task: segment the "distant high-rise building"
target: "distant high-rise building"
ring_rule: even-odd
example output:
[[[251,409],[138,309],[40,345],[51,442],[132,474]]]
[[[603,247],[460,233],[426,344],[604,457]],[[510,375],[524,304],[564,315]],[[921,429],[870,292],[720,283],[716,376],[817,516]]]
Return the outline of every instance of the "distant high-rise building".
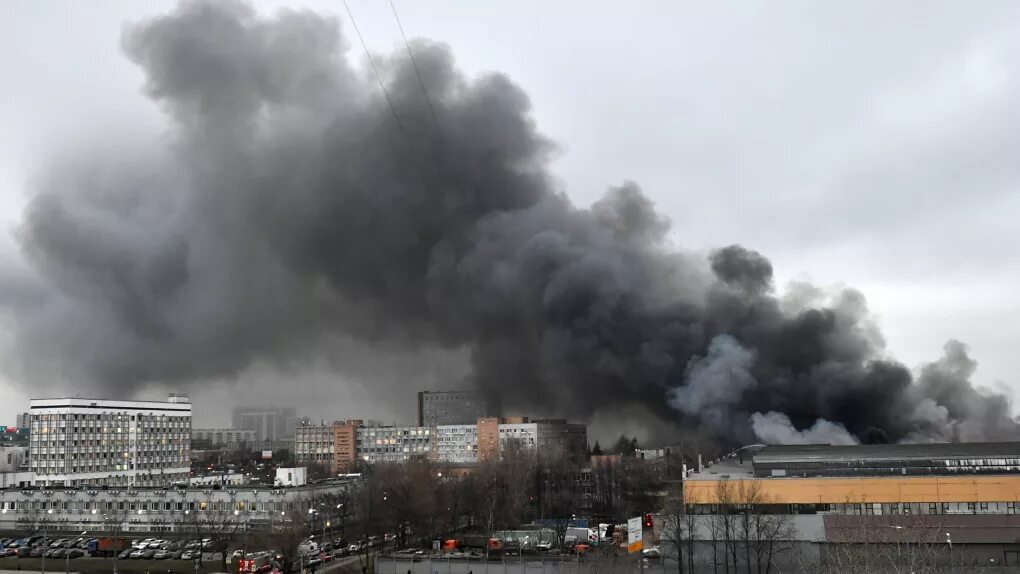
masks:
[[[475,424],[479,418],[483,417],[487,414],[484,401],[479,393],[468,391],[420,391],[418,395],[418,426],[431,427],[442,425],[452,425]]]
[[[23,412],[17,414],[16,421],[16,425],[19,429],[22,428],[29,428],[31,419],[29,412]]]
[[[253,446],[256,442],[256,431],[245,429],[192,429],[192,440],[194,444],[206,444],[211,447],[226,447],[235,448],[242,445]]]
[[[254,407],[235,407],[233,410],[232,425],[234,429],[255,430],[257,441],[276,441],[286,438],[294,437],[294,433],[298,418],[294,407],[279,407],[258,406]]]

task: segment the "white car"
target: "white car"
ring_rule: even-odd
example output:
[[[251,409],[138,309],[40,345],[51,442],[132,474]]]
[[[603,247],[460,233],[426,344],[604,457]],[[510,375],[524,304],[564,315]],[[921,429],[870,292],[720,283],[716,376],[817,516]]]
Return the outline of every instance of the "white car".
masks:
[[[661,553],[659,548],[657,546],[653,546],[643,550],[643,554],[644,558],[649,558],[656,559],[661,557]]]

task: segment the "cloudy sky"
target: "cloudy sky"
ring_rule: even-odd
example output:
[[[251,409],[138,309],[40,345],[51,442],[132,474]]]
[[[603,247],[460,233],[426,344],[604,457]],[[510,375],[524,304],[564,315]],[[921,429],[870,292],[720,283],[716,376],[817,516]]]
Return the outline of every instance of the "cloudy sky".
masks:
[[[1015,390],[1020,374],[1013,357],[1020,342],[1020,250],[1020,161],[1020,39],[1020,5],[1015,2],[809,2],[749,3],[641,2],[396,2],[407,35],[446,42],[466,72],[504,71],[530,95],[537,125],[561,147],[553,166],[563,190],[579,205],[590,205],[610,185],[634,179],[673,222],[672,241],[693,250],[739,242],[770,257],[781,283],[805,277],[821,285],[851,285],[863,291],[884,332],[890,352],[911,366],[938,356],[947,338],[964,340],[980,364],[976,382]],[[122,25],[171,9],[173,2],[21,2],[10,6],[0,44],[0,69],[6,70],[0,117],[0,264],[13,276],[28,275],[15,236],[32,183],[51,157],[113,126],[152,136],[166,128],[158,109],[140,93],[143,76],[120,52]],[[387,2],[349,0],[369,49],[388,52],[400,46],[400,34]],[[411,415],[413,396],[397,405],[372,402],[371,382],[350,380],[343,408],[358,412],[365,404],[378,419],[405,420]],[[10,421],[25,406],[35,384],[0,367],[0,420]],[[268,13],[281,6],[304,7],[340,18],[356,63],[364,60],[341,2],[257,2]],[[245,376],[270,381],[292,376],[329,378],[329,368],[312,366],[297,374],[257,368]],[[317,402],[308,415],[333,417],[334,399],[289,391],[288,399]],[[0,329],[11,290],[30,289],[29,280],[0,285]],[[227,398],[238,388],[229,382],[204,392],[204,398]],[[0,346],[11,336],[0,330]]]

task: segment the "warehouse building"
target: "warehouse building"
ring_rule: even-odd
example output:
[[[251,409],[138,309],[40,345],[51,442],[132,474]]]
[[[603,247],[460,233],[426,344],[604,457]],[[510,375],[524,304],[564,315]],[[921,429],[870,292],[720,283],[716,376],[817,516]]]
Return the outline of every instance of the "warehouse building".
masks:
[[[800,553],[821,562],[836,556],[833,545],[896,545],[930,549],[929,555],[954,564],[1020,566],[1020,442],[991,443],[864,445],[846,446],[812,445],[752,447],[735,453],[685,478],[683,496],[689,513],[701,516],[695,536],[704,553],[722,517],[750,512],[781,516],[791,528],[790,537],[799,544]]]

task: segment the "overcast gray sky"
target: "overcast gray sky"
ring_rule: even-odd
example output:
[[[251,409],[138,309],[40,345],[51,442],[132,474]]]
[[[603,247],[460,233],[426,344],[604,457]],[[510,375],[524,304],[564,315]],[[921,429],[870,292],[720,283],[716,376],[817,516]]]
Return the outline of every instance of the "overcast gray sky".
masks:
[[[768,255],[781,282],[806,277],[821,285],[851,285],[863,291],[886,336],[890,352],[909,365],[936,358],[949,337],[965,341],[980,364],[977,382],[1015,389],[1020,377],[1014,358],[1020,320],[1020,225],[1020,112],[1020,4],[1013,2],[651,2],[396,2],[407,34],[447,42],[466,72],[504,71],[530,95],[539,129],[562,147],[554,168],[564,191],[580,206],[596,200],[607,186],[634,179],[673,221],[673,242],[689,248],[706,248],[738,242]],[[0,266],[23,266],[14,237],[30,181],[48,158],[113,124],[156,134],[166,125],[155,106],[140,94],[142,74],[120,53],[122,24],[171,9],[173,2],[107,1],[100,3],[42,1],[9,4],[0,41],[0,69],[5,70],[0,115]],[[399,46],[400,36],[387,1],[348,0],[370,49],[388,52]],[[352,380],[344,408],[394,420],[409,419],[414,396],[403,405],[376,405],[365,385]],[[13,421],[14,413],[26,407],[34,381],[0,379],[0,420]],[[282,6],[305,7],[340,17],[355,61],[364,61],[341,2],[256,2],[262,12]],[[333,398],[288,394],[291,399],[323,405],[307,414],[333,417]],[[262,371],[251,375],[270,379],[289,375]],[[233,387],[226,385],[208,396],[223,398]],[[329,377],[314,367],[309,377]]]

